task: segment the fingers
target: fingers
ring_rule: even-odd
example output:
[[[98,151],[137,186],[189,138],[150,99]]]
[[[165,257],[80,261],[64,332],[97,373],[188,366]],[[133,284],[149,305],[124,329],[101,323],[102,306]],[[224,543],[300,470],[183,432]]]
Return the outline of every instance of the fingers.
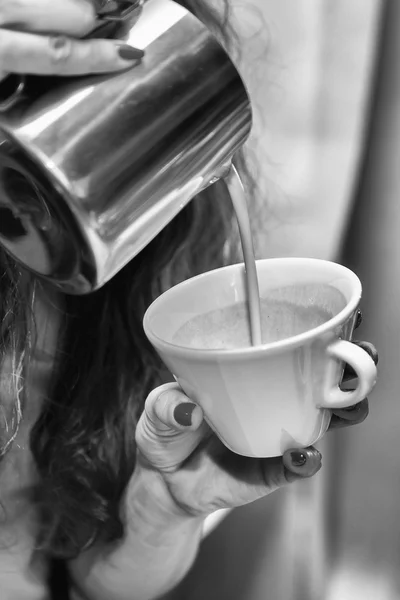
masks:
[[[193,515],[208,514],[220,508],[233,508],[253,502],[297,480],[311,477],[319,471],[322,465],[322,456],[314,447],[288,450],[283,456],[261,459],[245,457],[231,452],[215,437],[211,436],[204,445],[206,451],[193,453],[191,459],[181,468],[168,477],[168,487],[177,504]]]
[[[304,449],[292,449],[285,452],[282,459],[285,470],[285,479],[289,482],[314,476],[322,467],[322,456],[320,452],[313,447],[309,447]]]
[[[219,482],[220,491],[217,497],[226,499],[222,507],[237,506],[243,505],[263,497],[288,484],[296,481],[314,476],[322,468],[322,455],[313,447],[308,448],[292,449],[285,452],[283,457],[278,457],[262,459],[251,459],[231,454],[226,456],[224,463],[224,474],[219,479],[215,472],[211,480]]]
[[[136,431],[136,441],[139,451],[153,467],[165,472],[170,472],[179,468],[184,461],[188,459],[204,437],[208,428],[204,425],[202,409],[189,400],[177,384],[166,384],[153,391],[148,397],[145,404],[145,409],[139,421]]]
[[[359,403],[352,407],[345,409],[333,411],[329,427],[329,430],[343,428],[356,425],[362,423],[368,417],[369,411],[369,403],[367,398]]]
[[[148,472],[159,471],[168,490],[168,498],[173,500],[175,508],[193,516],[208,514],[219,508],[236,507],[252,502],[291,482],[313,476],[321,467],[321,454],[314,448],[288,450],[283,457],[260,459],[250,458],[238,455],[228,450],[219,439],[212,435],[203,418],[203,414],[199,406],[189,400],[177,384],[167,384],[153,391],[146,400],[145,409],[136,428],[136,441],[138,449],[138,464]]]
[[[322,454],[312,446],[306,448],[295,448],[287,450],[282,457],[261,460],[260,462],[263,474],[263,482],[262,491],[264,496],[267,490],[268,493],[295,481],[312,477],[322,468]]]
[[[79,38],[93,30],[96,25],[96,15],[94,4],[89,0],[0,0],[0,27],[18,29],[23,31],[59,33]]]
[[[136,64],[143,56],[143,52],[126,45],[122,41],[110,40],[79,40],[93,30],[98,24],[94,3],[90,0],[0,0],[0,78],[9,73],[16,73],[46,75],[81,75],[89,73],[104,73],[126,69]]]
[[[110,72],[131,67],[143,56],[143,52],[115,40],[77,40],[61,36],[50,37],[5,30],[0,30],[0,72],[48,75],[79,75],[90,73]]]

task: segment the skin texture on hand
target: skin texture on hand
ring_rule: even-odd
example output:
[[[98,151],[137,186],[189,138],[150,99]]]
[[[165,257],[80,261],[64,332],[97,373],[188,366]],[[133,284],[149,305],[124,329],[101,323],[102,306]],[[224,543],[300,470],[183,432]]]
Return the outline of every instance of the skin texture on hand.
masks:
[[[86,0],[19,0],[14,2],[7,0],[0,0],[0,79],[11,73],[52,75],[79,75],[91,73],[111,72],[128,68],[136,64],[143,56],[143,52],[126,45],[122,41],[98,39],[86,40],[79,39],[91,32],[99,23],[93,3]]]
[[[153,391],[147,399],[144,412],[137,426],[136,439],[138,450],[138,468],[156,470],[164,486],[157,490],[162,497],[159,502],[174,514],[205,516],[221,508],[230,508],[246,504],[264,496],[294,480],[314,475],[321,467],[321,455],[313,448],[288,451],[283,458],[257,459],[240,456],[228,450],[212,432],[204,420],[201,408],[190,401],[176,384],[167,384]]]
[[[205,516],[220,508],[232,508],[252,502],[297,479],[313,476],[321,467],[321,454],[314,448],[288,450],[283,457],[265,459],[246,458],[229,451],[213,433],[203,419],[202,410],[185,395],[177,384],[167,384],[155,390],[148,397],[136,431],[136,439],[138,450],[138,468],[156,471],[162,484],[158,489],[161,504],[174,514]],[[333,411],[330,429],[354,425],[363,421],[368,416],[368,400],[366,399],[352,408]],[[379,358],[373,344],[365,342],[354,342],[368,353],[377,364]],[[352,370],[347,366],[343,379],[343,385],[349,385],[354,377]],[[361,324],[362,316],[359,312],[356,328]]]

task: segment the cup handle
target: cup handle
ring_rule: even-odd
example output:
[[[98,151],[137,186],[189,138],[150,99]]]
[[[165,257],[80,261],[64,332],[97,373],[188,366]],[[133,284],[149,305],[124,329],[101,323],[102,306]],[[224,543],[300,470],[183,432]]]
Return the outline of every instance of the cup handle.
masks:
[[[368,396],[376,383],[377,375],[377,369],[375,363],[366,351],[347,340],[337,340],[329,345],[327,349],[328,355],[350,365],[356,373],[358,381],[356,389],[349,391],[345,391],[336,386],[328,390],[325,399],[321,402],[320,407],[331,409],[338,409],[350,407],[356,404]]]

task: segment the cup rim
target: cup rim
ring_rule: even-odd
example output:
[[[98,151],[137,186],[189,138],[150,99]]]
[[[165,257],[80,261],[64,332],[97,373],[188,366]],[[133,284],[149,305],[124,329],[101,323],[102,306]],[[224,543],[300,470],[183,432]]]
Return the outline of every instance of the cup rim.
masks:
[[[174,286],[162,294],[152,302],[146,311],[143,320],[143,327],[146,335],[155,348],[177,356],[204,358],[213,358],[218,357],[219,360],[238,358],[252,357],[261,355],[274,354],[289,348],[294,348],[333,330],[337,326],[342,324],[358,307],[362,294],[362,284],[357,275],[350,269],[336,262],[322,259],[295,257],[285,257],[281,258],[271,258],[255,260],[258,265],[265,262],[287,264],[296,262],[319,265],[326,264],[330,268],[334,267],[354,283],[351,298],[343,309],[326,322],[303,333],[274,342],[260,345],[229,349],[215,349],[193,348],[176,344],[166,341],[153,332],[150,323],[151,315],[163,301],[166,296],[170,296],[193,282],[206,278],[219,271],[236,270],[244,267],[243,262],[223,267],[197,275]]]

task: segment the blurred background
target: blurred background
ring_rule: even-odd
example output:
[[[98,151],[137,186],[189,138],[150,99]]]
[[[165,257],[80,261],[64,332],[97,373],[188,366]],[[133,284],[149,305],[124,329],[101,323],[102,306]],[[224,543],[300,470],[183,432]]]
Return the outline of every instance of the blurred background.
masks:
[[[380,380],[370,399],[371,413],[368,421],[359,427],[328,434],[321,445],[324,456],[324,469],[313,481],[295,485],[264,500],[231,513],[204,542],[198,564],[179,590],[181,600],[400,600],[400,380],[398,363],[400,316],[397,311],[400,290],[400,1],[388,0],[233,0],[234,18],[242,49],[240,67],[255,105],[255,127],[249,150],[260,163],[256,189],[267,205],[267,218],[257,245],[259,257],[286,256],[309,256],[340,261],[354,269],[364,284],[363,312],[364,322],[356,335],[377,345],[380,356]]]

